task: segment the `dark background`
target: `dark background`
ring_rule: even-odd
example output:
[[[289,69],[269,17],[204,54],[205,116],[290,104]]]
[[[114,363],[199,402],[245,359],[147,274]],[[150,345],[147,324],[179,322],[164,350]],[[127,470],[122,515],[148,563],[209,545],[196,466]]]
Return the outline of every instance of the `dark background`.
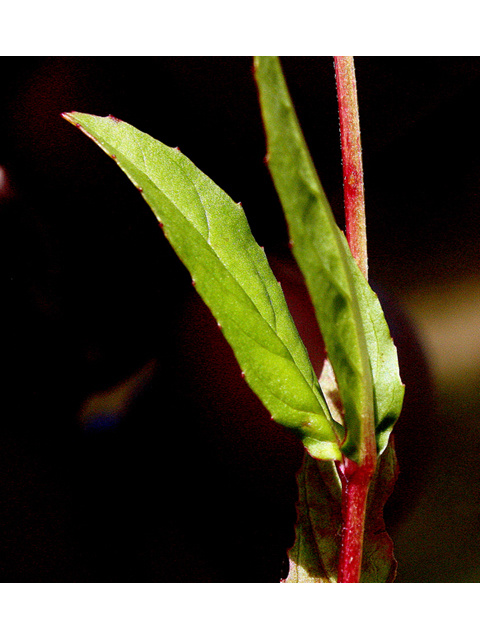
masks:
[[[0,576],[3,581],[134,582],[276,582],[285,574],[286,549],[292,544],[296,493],[294,473],[301,459],[300,446],[280,427],[275,426],[242,383],[235,363],[148,207],[118,168],[89,140],[60,117],[61,111],[78,110],[100,115],[113,114],[183,152],[235,200],[242,202],[257,242],[278,259],[285,254],[286,234],[282,213],[264,163],[265,145],[250,57],[100,58],[1,58],[3,95],[0,107],[1,216],[5,225],[6,377],[0,444]],[[452,291],[476,304],[478,289],[469,285],[480,277],[480,125],[478,119],[480,58],[356,58],[365,175],[371,283],[383,298],[400,355],[402,376],[407,386],[404,414],[395,429],[401,475],[385,512],[399,562],[399,582],[476,581],[480,578],[478,485],[480,356],[473,347],[467,376],[453,364],[450,378],[440,371],[412,300],[434,300],[433,318],[440,314]],[[324,187],[342,226],[341,156],[332,58],[282,58],[289,87]],[[459,325],[456,337],[468,346],[472,336]]]

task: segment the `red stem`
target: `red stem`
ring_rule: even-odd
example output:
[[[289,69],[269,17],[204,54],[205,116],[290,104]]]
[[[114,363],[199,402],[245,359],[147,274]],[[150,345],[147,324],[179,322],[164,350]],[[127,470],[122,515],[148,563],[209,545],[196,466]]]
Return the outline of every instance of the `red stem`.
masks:
[[[339,109],[342,154],[344,197],[347,238],[351,252],[363,274],[368,280],[368,270],[365,213],[362,156],[355,73],[353,57],[334,57]],[[342,508],[343,518],[342,541],[339,561],[338,582],[351,583],[359,583],[361,574],[366,507],[369,488],[376,464],[376,447],[373,423],[365,431],[367,435],[365,441],[359,464],[345,458],[339,468],[342,481]]]
[[[341,139],[346,230],[347,238],[352,254],[364,275],[368,279],[368,267],[366,237],[363,171],[361,142],[357,95],[354,64],[353,57],[335,56],[334,60],[337,86]]]
[[[351,474],[347,477],[342,476],[342,504],[343,518],[342,541],[339,562],[338,583],[356,583],[360,582],[363,551],[363,544],[367,498],[371,480],[374,470],[371,465],[365,465],[359,466],[351,461],[346,461]]]

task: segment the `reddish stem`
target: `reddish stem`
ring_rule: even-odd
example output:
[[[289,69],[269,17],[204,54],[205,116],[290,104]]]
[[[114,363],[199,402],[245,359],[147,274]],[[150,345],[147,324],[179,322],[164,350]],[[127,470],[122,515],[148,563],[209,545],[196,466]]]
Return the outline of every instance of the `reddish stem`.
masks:
[[[342,504],[343,518],[342,541],[339,562],[338,583],[358,583],[360,579],[362,562],[366,507],[369,488],[374,469],[371,465],[364,464],[360,466],[349,460],[347,460],[348,476],[342,475]]]
[[[352,254],[364,275],[368,279],[368,271],[363,174],[362,155],[358,106],[354,64],[353,57],[334,56],[338,98],[342,154],[344,197],[347,238]]]
[[[354,63],[352,57],[334,57],[335,66],[340,123],[342,154],[344,195],[347,238],[351,252],[363,274],[368,280],[368,270],[363,175],[361,143]],[[361,574],[366,507],[369,488],[376,464],[376,445],[373,424],[369,424],[365,430],[366,437],[358,464],[345,458],[339,468],[342,481],[342,508],[343,518],[342,541],[339,561],[338,582],[359,583]],[[371,421],[364,415],[364,420]]]

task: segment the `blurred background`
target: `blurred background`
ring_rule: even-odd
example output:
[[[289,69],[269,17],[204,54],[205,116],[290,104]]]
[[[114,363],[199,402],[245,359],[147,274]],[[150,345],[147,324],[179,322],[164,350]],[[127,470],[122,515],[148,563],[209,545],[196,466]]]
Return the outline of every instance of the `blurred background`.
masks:
[[[59,116],[74,109],[104,116],[111,113],[183,152],[236,201],[241,201],[258,243],[265,247],[285,288],[291,291],[292,307],[307,342],[319,341],[309,328],[309,311],[300,280],[289,260],[283,216],[264,161],[265,145],[250,57],[120,58],[5,57],[1,59],[3,96],[0,106],[0,209],[5,226],[6,355],[5,411],[0,434],[0,577],[3,582],[275,582],[286,575],[286,549],[293,543],[296,493],[295,474],[303,455],[298,443],[269,417],[241,379],[233,357],[146,204],[120,170],[99,148]],[[479,507],[480,399],[480,58],[355,58],[363,145],[371,284],[381,297],[398,348],[406,394],[404,412],[394,432],[401,473],[385,511],[387,527],[394,540],[400,582],[474,582],[480,579]],[[341,160],[333,62],[331,58],[282,58],[285,73],[310,150],[339,223],[343,228]]]

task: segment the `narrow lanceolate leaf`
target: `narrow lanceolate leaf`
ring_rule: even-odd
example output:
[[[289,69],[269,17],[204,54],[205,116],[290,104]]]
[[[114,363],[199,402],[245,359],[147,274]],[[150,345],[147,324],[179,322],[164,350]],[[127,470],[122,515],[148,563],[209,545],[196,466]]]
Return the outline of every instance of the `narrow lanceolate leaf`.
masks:
[[[318,582],[332,583],[337,582],[342,529],[341,484],[334,462],[315,460],[306,454],[297,478],[299,493],[295,544],[289,551],[289,573],[285,583]],[[366,523],[364,537],[361,582],[374,583],[393,582],[396,571],[396,563],[393,553],[393,544],[385,529],[383,517],[383,507],[393,488],[398,473],[394,447],[389,444],[380,457],[370,488],[366,512]]]
[[[280,286],[270,269],[264,252],[255,242],[242,209],[178,150],[168,147],[124,122],[112,117],[103,118],[86,114],[70,113],[63,116],[94,140],[120,167],[137,187],[158,218],[167,238],[189,271],[198,292],[212,311],[235,354],[246,380],[277,422],[295,430],[312,456],[321,459],[340,459],[341,455],[333,422],[306,351],[290,315]]]
[[[255,61],[256,77],[267,140],[267,155],[268,165],[286,216],[294,255],[304,275],[326,346],[329,359],[334,369],[342,401],[347,432],[342,448],[343,454],[361,464],[372,437],[376,437],[377,448],[380,453],[385,449],[391,429],[400,412],[403,396],[403,387],[399,377],[396,351],[378,301],[353,259],[343,234],[336,224],[307,147],[286,85],[278,57],[257,57]]]
[[[362,322],[366,340],[373,380],[375,419],[375,425],[377,448],[380,454],[386,449],[391,431],[400,414],[402,408],[404,395],[404,387],[400,378],[397,351],[392,339],[384,314],[377,296],[370,287],[357,265],[350,252],[345,238],[342,233],[342,240],[344,244],[353,277],[355,289],[359,303]]]

